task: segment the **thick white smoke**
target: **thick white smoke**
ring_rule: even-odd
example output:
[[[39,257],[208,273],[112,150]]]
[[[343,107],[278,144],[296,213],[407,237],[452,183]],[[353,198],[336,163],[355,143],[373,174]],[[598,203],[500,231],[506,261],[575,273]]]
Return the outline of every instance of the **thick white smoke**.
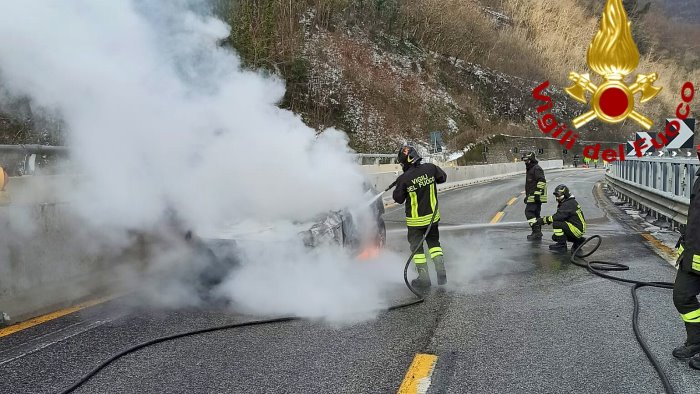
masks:
[[[284,93],[284,83],[277,78],[242,69],[236,53],[219,45],[229,32],[229,26],[208,13],[205,2],[180,0],[154,1],[107,1],[73,0],[57,2],[4,1],[0,10],[0,85],[13,96],[29,96],[34,104],[60,113],[65,122],[73,161],[82,174],[78,189],[71,190],[70,205],[88,224],[115,232],[153,228],[168,207],[196,232],[233,222],[307,219],[319,213],[357,204],[363,197],[361,172],[355,164],[344,133],[330,129],[318,135],[293,113],[276,107]],[[321,282],[339,283],[345,280],[338,272],[347,272],[348,267],[342,261],[338,269],[318,266],[334,263],[332,253],[316,254],[311,259],[297,251],[287,256],[283,250],[267,250],[264,256],[249,256],[258,266],[220,291],[234,298],[246,299],[245,290],[266,289],[272,294],[262,300],[264,312],[295,310],[291,305],[271,306],[279,298],[289,300],[289,293],[275,298],[274,283],[285,277],[285,269],[293,269],[290,280],[305,269],[314,279],[295,281],[313,289],[305,293],[296,289],[301,298],[296,305],[314,305],[314,301],[304,300],[304,294],[317,299],[338,299],[328,295],[344,288],[331,285],[316,287]],[[368,301],[366,286],[342,291],[340,307],[364,292],[361,300]],[[373,307],[381,304],[377,291],[370,291]],[[274,277],[273,286],[265,282],[265,277]],[[321,303],[323,310],[330,307],[326,301]]]
[[[6,2],[0,14],[0,66],[3,84],[13,94],[30,96],[36,104],[60,111],[68,126],[73,155],[88,181],[80,191],[81,205],[90,219],[103,224],[139,227],[161,216],[165,204],[175,209],[192,225],[208,225],[218,218],[304,218],[319,212],[352,204],[361,195],[360,174],[354,166],[343,134],[330,129],[318,136],[294,114],[276,106],[284,94],[284,83],[279,79],[240,69],[240,61],[233,51],[222,48],[218,42],[227,36],[230,28],[218,19],[195,12],[190,1],[137,2],[133,1],[99,2],[74,0],[65,2]]]

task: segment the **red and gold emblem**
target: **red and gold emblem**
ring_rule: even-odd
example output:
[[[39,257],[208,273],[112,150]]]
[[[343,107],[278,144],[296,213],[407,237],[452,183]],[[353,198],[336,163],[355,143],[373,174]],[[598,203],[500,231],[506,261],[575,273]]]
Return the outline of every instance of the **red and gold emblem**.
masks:
[[[565,90],[571,97],[585,104],[589,103],[585,92],[592,94],[590,102],[591,110],[573,120],[574,127],[578,128],[597,118],[607,123],[619,123],[630,117],[648,131],[653,125],[653,121],[635,110],[635,94],[640,93],[639,103],[644,103],[655,97],[662,89],[653,85],[658,78],[657,72],[646,75],[638,74],[634,83],[627,85],[624,79],[638,67],[640,55],[632,36],[631,26],[621,0],[608,0],[602,18],[599,29],[587,51],[587,63],[590,69],[606,80],[599,86],[592,82],[589,74],[570,73],[569,78],[575,84]]]

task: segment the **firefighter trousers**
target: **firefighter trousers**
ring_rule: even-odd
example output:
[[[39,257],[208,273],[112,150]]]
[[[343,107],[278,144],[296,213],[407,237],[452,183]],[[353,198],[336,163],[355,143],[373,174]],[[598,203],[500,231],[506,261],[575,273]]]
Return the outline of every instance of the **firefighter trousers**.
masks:
[[[700,275],[691,272],[681,262],[681,266],[677,273],[673,290],[673,300],[676,308],[684,322],[687,334],[687,344],[700,344],[700,304],[697,297],[700,293]]]
[[[541,214],[541,210],[542,204],[540,203],[526,203],[525,215],[531,227],[532,227]]]
[[[419,247],[413,258],[414,264],[419,265],[427,263],[427,258],[423,247],[420,243],[427,229],[427,227],[408,227],[408,236],[407,236],[412,252],[415,248]],[[443,256],[443,252],[439,240],[439,234],[438,223],[434,223],[425,239],[428,246],[431,259],[439,256]]]
[[[567,222],[558,222],[556,221],[552,223],[553,229],[553,234],[552,239],[559,243],[574,242],[582,238],[583,234],[580,229],[576,228],[574,225]]]

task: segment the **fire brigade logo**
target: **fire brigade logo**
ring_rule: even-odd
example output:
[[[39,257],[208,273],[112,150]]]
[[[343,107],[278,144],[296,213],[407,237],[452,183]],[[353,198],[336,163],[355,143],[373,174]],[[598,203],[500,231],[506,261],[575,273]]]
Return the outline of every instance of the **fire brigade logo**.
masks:
[[[591,82],[589,74],[570,73],[569,78],[575,84],[565,90],[572,98],[587,105],[586,91],[592,95],[590,102],[591,110],[573,120],[574,127],[578,128],[597,118],[607,123],[614,124],[630,118],[648,130],[652,128],[654,122],[635,110],[635,95],[641,92],[640,103],[644,103],[655,97],[662,89],[653,85],[658,78],[658,73],[653,73],[646,75],[638,74],[634,83],[627,85],[623,80],[638,67],[640,55],[632,36],[631,26],[621,0],[608,0],[603,13],[599,29],[587,51],[587,63],[590,69],[606,80],[599,86]]]

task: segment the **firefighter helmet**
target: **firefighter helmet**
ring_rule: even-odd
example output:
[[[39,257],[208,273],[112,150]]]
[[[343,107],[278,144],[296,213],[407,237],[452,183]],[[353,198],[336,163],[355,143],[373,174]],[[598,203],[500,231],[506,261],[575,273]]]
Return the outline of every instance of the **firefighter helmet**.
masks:
[[[529,152],[531,153],[524,154],[521,159],[526,162],[526,164],[531,162],[535,163],[537,162],[535,153],[533,152]]]
[[[569,188],[565,185],[561,184],[555,188],[553,194],[559,202],[560,202],[571,197],[571,194]]]
[[[411,146],[406,145],[401,148],[398,153],[398,162],[405,168],[409,167],[418,163],[422,160],[422,158],[415,148]]]

